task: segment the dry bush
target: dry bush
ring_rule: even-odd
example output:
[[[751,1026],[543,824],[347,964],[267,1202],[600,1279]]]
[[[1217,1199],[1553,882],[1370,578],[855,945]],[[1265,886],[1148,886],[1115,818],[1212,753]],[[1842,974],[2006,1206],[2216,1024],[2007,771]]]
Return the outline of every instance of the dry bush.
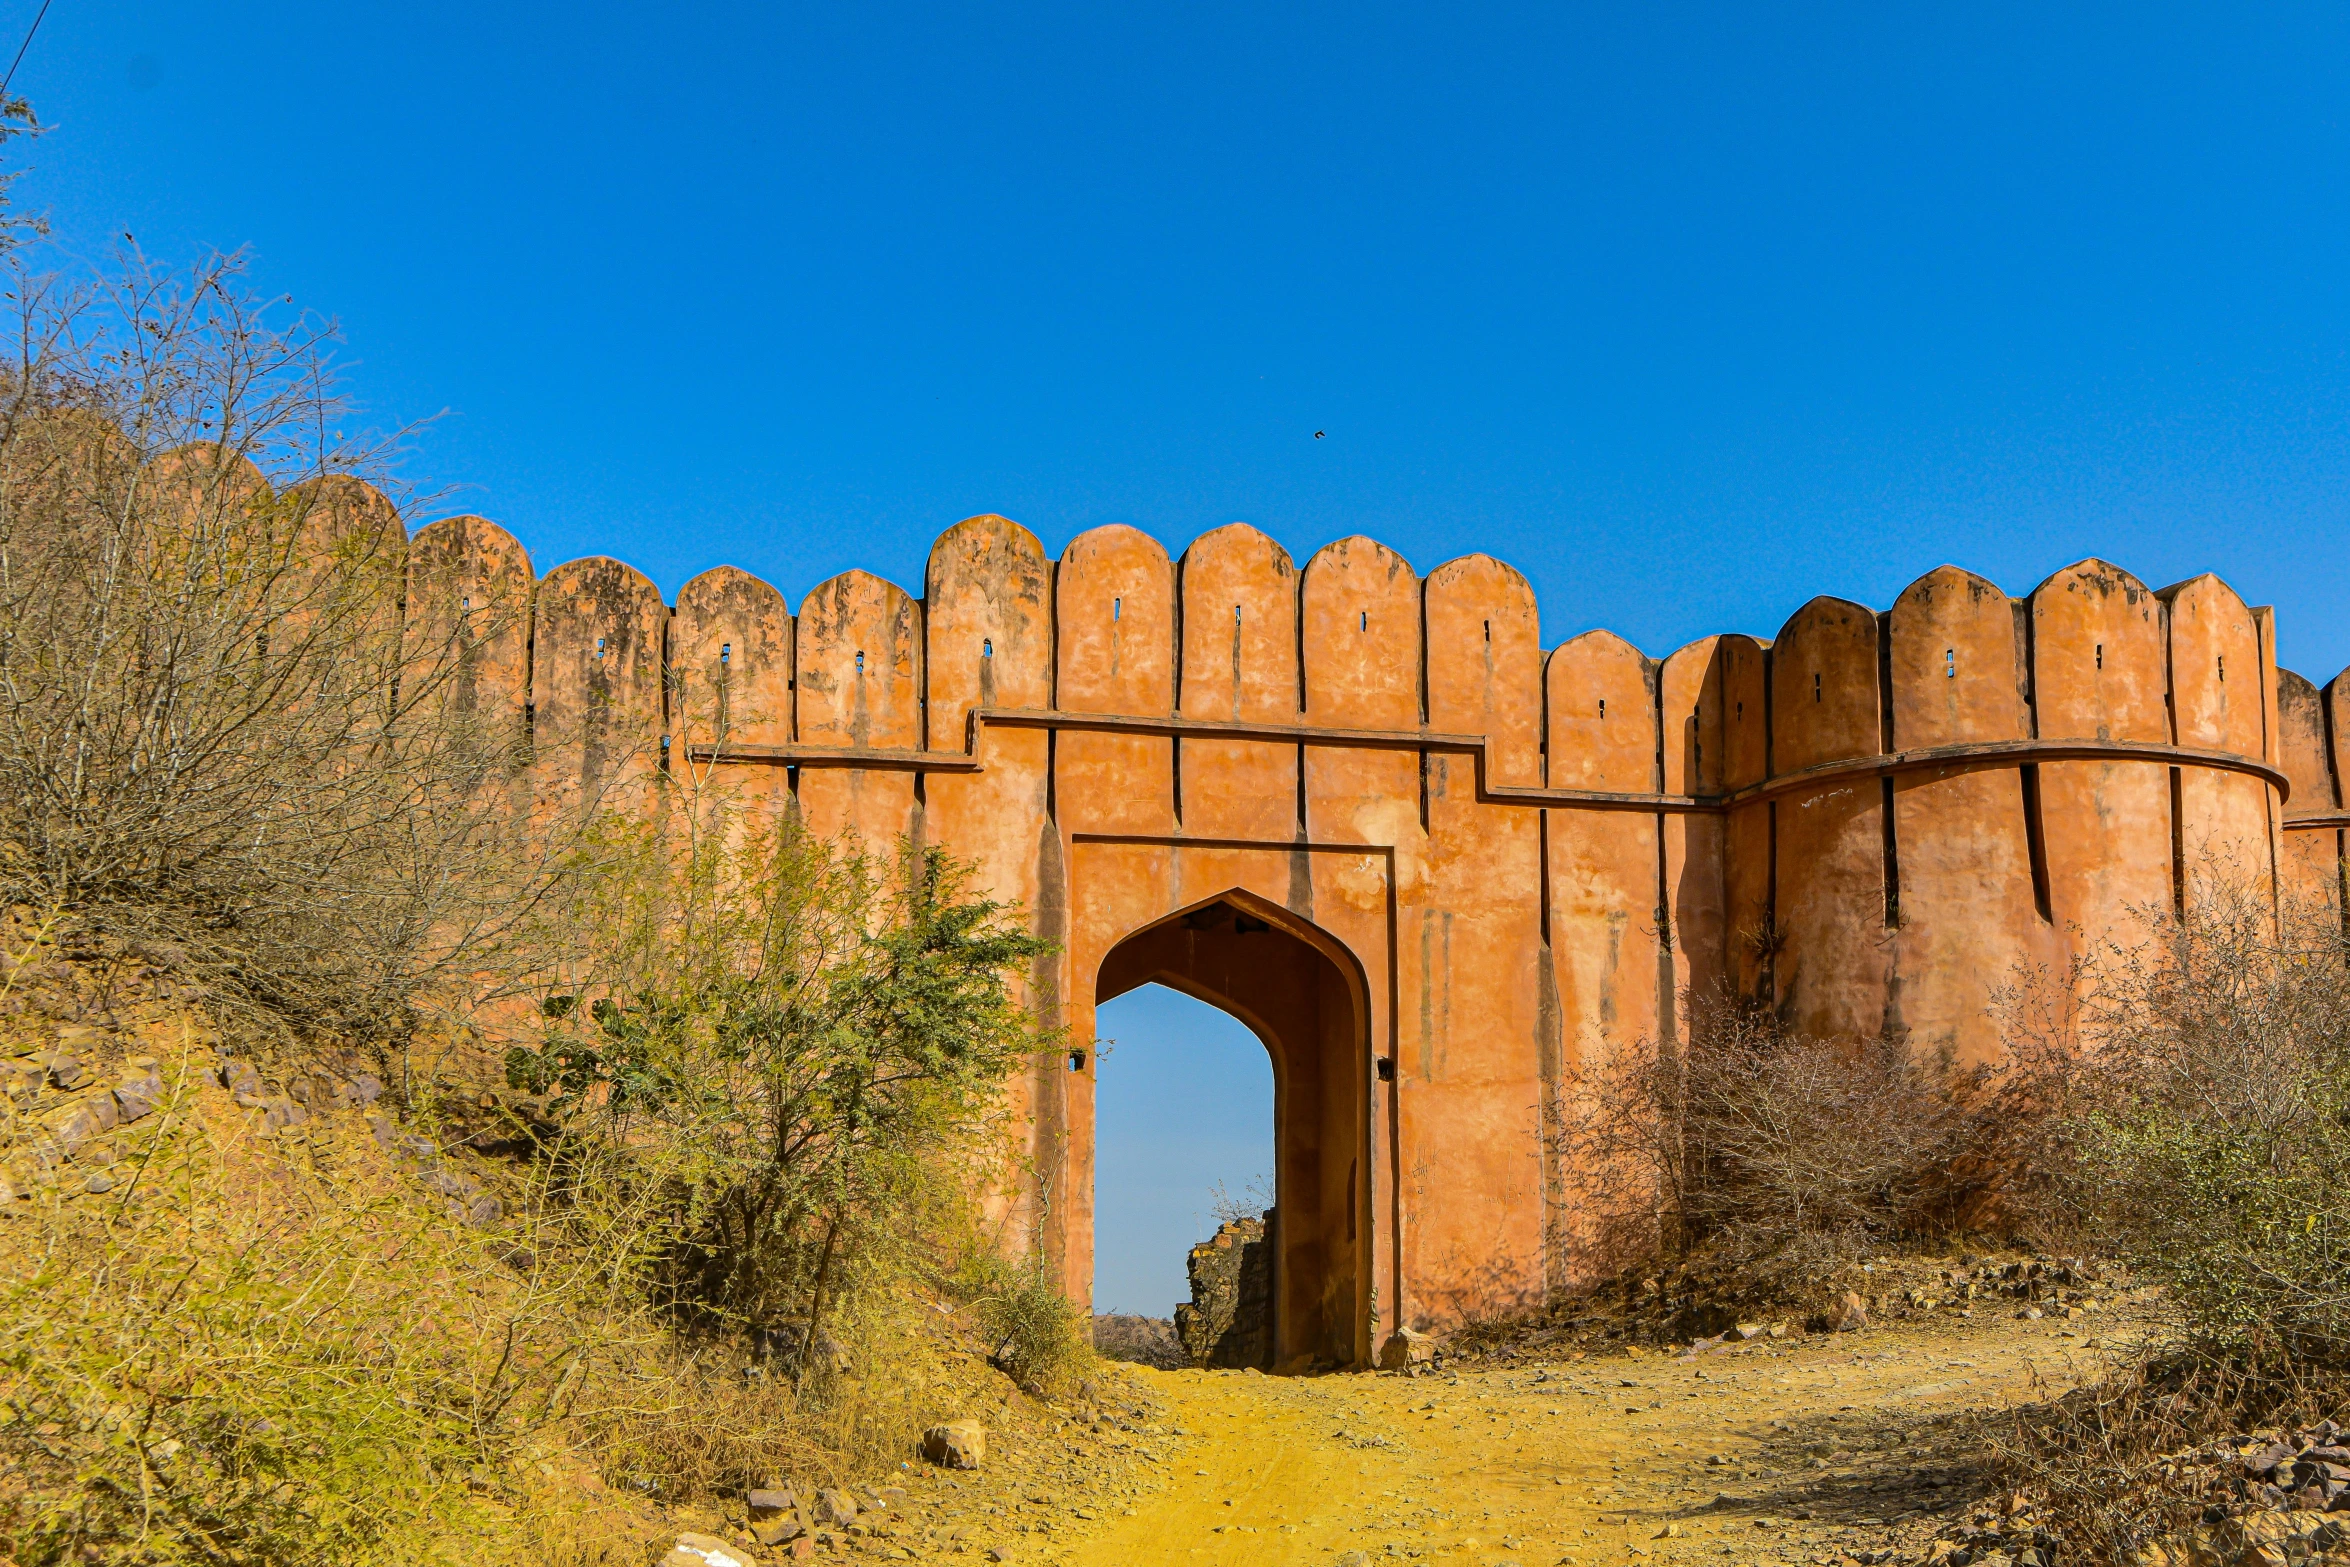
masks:
[[[137,951],[199,979],[221,1006],[283,1031],[386,1037],[421,993],[482,969],[566,849],[560,822],[531,823],[509,780],[529,755],[519,725],[464,701],[470,651],[501,628],[450,618],[436,641],[405,611],[449,586],[410,578],[402,513],[360,478],[386,484],[395,442],[344,435],[355,414],[337,385],[327,324],[279,313],[244,287],[239,259],[217,257],[183,273],[159,272],[134,254],[119,269],[83,284],[11,266],[6,294],[10,365],[0,376],[0,899],[58,913],[62,940]]]
[[[2064,1072],[2043,1074],[2048,1109],[2036,1148],[2053,1214],[2163,1287],[2172,1330],[2098,1384],[2023,1413],[2002,1456],[2011,1479],[2045,1500],[2049,1522],[2070,1549],[2095,1561],[2127,1561],[2153,1536],[2194,1523],[2207,1503],[2178,1456],[2211,1438],[2341,1415],[2350,1403],[2350,1035],[2350,944],[2335,910],[2277,905],[2267,884],[2207,864],[2194,880],[2186,917],[2148,916],[2151,939],[2133,948],[2109,947],[2079,969],[2017,1047],[2067,1058]]]
[[[2066,1561],[2121,1564],[2136,1562],[2149,1541],[2203,1523],[2213,1502],[2208,1468],[2184,1461],[2213,1437],[2311,1424],[2341,1411],[2344,1390],[2337,1377],[2290,1368],[2258,1368],[2204,1353],[2168,1351],[2128,1361],[2094,1383],[2023,1410],[1990,1436],[1995,1466],[2005,1483],[2021,1492],[2040,1524],[2059,1540]]]
[[[1648,1040],[1589,1065],[1572,1078],[1553,1111],[1553,1149],[1576,1189],[1587,1276],[1595,1278],[1698,1252],[1758,1303],[1797,1300],[1838,1261],[1901,1239],[1940,1232],[1970,1207],[1980,1175],[1996,1162],[1982,1157],[1991,1095],[1981,1075],[1961,1075],[1916,1054],[1900,1037],[1836,1040],[1800,1036],[1754,1006],[1718,1001],[1696,1007],[1691,1038],[1677,1048]]]
[[[2197,1339],[2220,1351],[2297,1366],[2350,1365],[2350,941],[2328,911],[2278,910],[2266,887],[2206,876],[2187,919],[2164,922],[2148,944],[2109,954],[2096,966],[2080,1008],[2080,1065],[2063,1118],[2062,1195],[2082,1224],[2167,1288]]]

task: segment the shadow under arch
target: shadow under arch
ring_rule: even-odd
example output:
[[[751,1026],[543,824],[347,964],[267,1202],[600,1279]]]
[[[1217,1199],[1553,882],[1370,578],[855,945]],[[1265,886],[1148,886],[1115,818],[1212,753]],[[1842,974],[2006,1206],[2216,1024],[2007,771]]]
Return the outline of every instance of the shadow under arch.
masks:
[[[1360,1366],[1371,1363],[1369,1164],[1371,1013],[1367,978],[1345,944],[1284,908],[1233,888],[1130,933],[1111,949],[1098,970],[1095,1005],[1154,982],[1223,1010],[1251,1028],[1269,1052],[1274,1080],[1275,1206],[1273,1226],[1273,1315],[1269,1369]]]

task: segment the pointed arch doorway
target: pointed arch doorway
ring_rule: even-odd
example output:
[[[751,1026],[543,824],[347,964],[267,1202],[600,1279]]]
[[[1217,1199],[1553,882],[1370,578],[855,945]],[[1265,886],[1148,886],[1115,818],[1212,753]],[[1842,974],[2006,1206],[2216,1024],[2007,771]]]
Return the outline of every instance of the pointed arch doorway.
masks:
[[[1370,1358],[1368,1166],[1370,1005],[1362,970],[1342,943],[1290,912],[1233,889],[1138,930],[1119,941],[1100,963],[1094,997],[1096,1007],[1145,984],[1160,984],[1216,1007],[1243,1022],[1267,1048],[1274,1082],[1275,1205],[1269,1232],[1273,1263],[1270,1370],[1363,1364]]]

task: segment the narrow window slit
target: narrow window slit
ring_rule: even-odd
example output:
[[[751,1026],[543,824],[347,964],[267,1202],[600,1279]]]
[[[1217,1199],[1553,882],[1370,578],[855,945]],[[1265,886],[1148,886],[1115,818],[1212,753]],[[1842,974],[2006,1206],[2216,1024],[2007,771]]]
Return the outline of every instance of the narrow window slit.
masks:
[[[720,660],[722,667],[730,666],[731,648],[731,643],[722,643],[721,649]]]
[[[865,655],[862,649],[855,652],[855,670],[861,676],[865,670]]]
[[[1367,610],[1360,613],[1359,622],[1359,631],[1367,631]]]
[[[1889,930],[1900,926],[1900,883],[1894,779],[1889,775],[1881,777],[1881,822],[1884,923]]]
[[[992,658],[992,638],[983,638],[982,653],[982,658]]]
[[[1815,672],[1814,679],[1814,691],[1815,703],[1823,701],[1822,688],[1822,677],[1820,673]]]
[[[1945,656],[1946,669],[1945,670],[1946,678],[1955,678],[1955,649],[1946,649]]]
[[[1113,597],[1113,621],[1120,620],[1122,611],[1122,597]]]
[[[2103,666],[2103,650],[2102,643],[2095,644],[2095,667],[2101,670]]]

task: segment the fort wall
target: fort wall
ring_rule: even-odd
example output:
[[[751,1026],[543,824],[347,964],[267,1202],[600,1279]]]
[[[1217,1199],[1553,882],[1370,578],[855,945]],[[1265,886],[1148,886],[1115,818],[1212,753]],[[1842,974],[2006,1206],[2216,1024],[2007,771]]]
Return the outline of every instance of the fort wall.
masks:
[[[1658,659],[1601,630],[1544,649],[1534,592],[1516,570],[1473,554],[1427,574],[1369,538],[1337,540],[1303,564],[1243,524],[1204,533],[1178,558],[1126,526],[1083,533],[1054,561],[1019,524],[985,515],[949,528],[930,553],[919,596],[857,570],[813,586],[797,602],[731,566],[697,576],[669,607],[641,573],[597,557],[535,575],[518,542],[478,516],[437,521],[414,535],[411,612],[432,636],[472,615],[485,627],[464,698],[583,738],[540,764],[531,784],[549,802],[611,787],[626,809],[652,810],[690,762],[821,832],[946,844],[1060,947],[1024,983],[1069,1039],[1012,1085],[1034,1178],[1004,1200],[1006,1223],[1049,1249],[1080,1299],[1091,1281],[1094,1006],[1123,945],[1147,934],[1222,909],[1314,942],[1353,993],[1314,1001],[1337,1064],[1275,1047],[1279,1093],[1313,1112],[1283,1119],[1282,1255],[1352,1257],[1298,1319],[1355,1320],[1354,1355],[1388,1331],[1531,1302],[1579,1275],[1592,1242],[1555,1134],[1558,1096],[1577,1068],[1641,1038],[1686,1038],[1693,1001],[1735,993],[1819,1034],[1903,1034],[1914,1049],[1969,1064],[1997,1057],[1993,990],[2142,931],[2148,912],[2186,907],[2206,866],[2342,916],[2350,673],[2323,687],[2275,666],[2273,618],[2208,574],[2159,591],[2095,559],[2058,571],[2020,600],[1956,566],[1928,572],[1883,610],[1825,597],[1798,608],[1773,639],[1710,636]]]

